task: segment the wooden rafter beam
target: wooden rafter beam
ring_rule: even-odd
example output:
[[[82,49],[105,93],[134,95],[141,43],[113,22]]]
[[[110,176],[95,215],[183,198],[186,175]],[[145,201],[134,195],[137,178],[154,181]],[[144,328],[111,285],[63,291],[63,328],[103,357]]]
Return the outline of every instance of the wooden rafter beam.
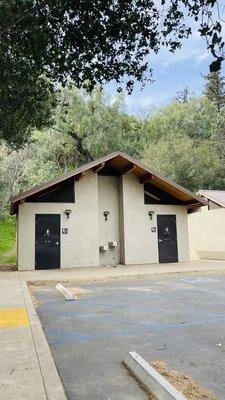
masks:
[[[198,207],[202,206],[203,204],[202,205],[199,201],[199,203],[196,201],[195,203],[191,202],[185,202],[184,205],[189,208]]]
[[[140,183],[143,184],[153,179],[154,177],[152,174],[148,173],[140,177]]]
[[[98,166],[93,167],[93,172],[97,173],[102,169],[105,167],[105,162],[103,162],[97,165]]]
[[[83,172],[79,173],[79,174],[75,176],[75,181],[79,181],[84,177],[85,173],[86,172]]]
[[[130,164],[121,170],[120,173],[122,175],[128,174],[132,172],[136,169],[136,165],[132,163],[130,163]]]

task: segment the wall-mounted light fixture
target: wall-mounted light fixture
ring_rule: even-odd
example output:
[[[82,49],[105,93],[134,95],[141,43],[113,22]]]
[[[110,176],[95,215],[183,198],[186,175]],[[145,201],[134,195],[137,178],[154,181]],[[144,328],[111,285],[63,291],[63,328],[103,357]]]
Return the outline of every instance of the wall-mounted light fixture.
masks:
[[[70,209],[66,209],[65,212],[66,217],[69,219],[71,212],[71,210]]]
[[[108,219],[109,211],[104,211],[103,214],[105,218],[105,221],[109,220]]]
[[[149,211],[149,213],[148,213],[151,220],[153,219],[153,216],[155,212],[153,211]]]

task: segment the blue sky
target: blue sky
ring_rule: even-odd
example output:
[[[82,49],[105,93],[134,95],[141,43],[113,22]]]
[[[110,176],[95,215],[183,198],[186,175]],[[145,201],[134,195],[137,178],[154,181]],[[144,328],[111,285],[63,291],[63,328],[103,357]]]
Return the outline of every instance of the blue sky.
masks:
[[[168,52],[166,49],[162,49],[157,55],[153,55],[150,59],[152,60],[150,64],[153,69],[153,83],[148,83],[143,91],[140,90],[140,85],[136,84],[132,95],[125,95],[125,97],[128,113],[144,115],[153,106],[167,105],[175,96],[177,92],[187,86],[193,91],[195,95],[200,95],[204,88],[204,80],[202,75],[206,75],[209,71],[209,65],[213,59],[206,49],[206,42],[199,36],[198,32],[194,32],[189,38],[183,42],[183,46],[173,54]],[[112,83],[106,86],[106,90],[111,93],[115,93],[116,86]],[[222,72],[225,76],[225,65],[222,66]]]

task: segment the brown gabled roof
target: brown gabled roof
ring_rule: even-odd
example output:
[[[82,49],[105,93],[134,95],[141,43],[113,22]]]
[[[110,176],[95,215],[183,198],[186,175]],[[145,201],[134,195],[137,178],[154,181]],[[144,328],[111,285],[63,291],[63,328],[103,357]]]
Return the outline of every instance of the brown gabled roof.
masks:
[[[184,203],[189,208],[201,206],[208,203],[201,198],[190,191],[186,189],[152,169],[141,163],[130,156],[119,151],[107,155],[101,158],[86,164],[71,172],[64,174],[31,189],[16,196],[11,199],[11,208],[10,213],[13,214],[17,213],[19,204],[30,197],[45,191],[45,190],[73,177],[78,180],[79,180],[86,171],[91,170],[98,172],[100,168],[106,165],[111,167],[119,173],[117,174],[124,174],[132,171],[140,177],[140,182],[143,183],[149,180],[153,184],[169,193]]]
[[[225,208],[225,190],[199,190],[197,193],[197,195],[204,197],[206,199],[208,199],[220,206]]]

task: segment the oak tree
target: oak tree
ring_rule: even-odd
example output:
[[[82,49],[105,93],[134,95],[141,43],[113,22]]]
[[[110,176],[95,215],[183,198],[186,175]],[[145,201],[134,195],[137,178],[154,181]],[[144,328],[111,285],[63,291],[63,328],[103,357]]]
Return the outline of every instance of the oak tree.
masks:
[[[219,14],[214,18],[219,3],[215,0],[84,0],[0,0],[0,135],[16,146],[24,142],[32,127],[48,124],[51,113],[49,91],[53,91],[60,83],[64,84],[70,76],[78,88],[87,82],[90,91],[97,83],[101,85],[115,79],[119,90],[125,82],[129,94],[132,90],[135,80],[145,83],[152,75],[150,54],[157,53],[162,46],[173,52],[181,46],[183,40],[191,35],[193,26],[207,42],[207,47],[215,59],[210,66],[211,70],[219,70],[223,57],[224,44],[221,33],[221,23]]]

